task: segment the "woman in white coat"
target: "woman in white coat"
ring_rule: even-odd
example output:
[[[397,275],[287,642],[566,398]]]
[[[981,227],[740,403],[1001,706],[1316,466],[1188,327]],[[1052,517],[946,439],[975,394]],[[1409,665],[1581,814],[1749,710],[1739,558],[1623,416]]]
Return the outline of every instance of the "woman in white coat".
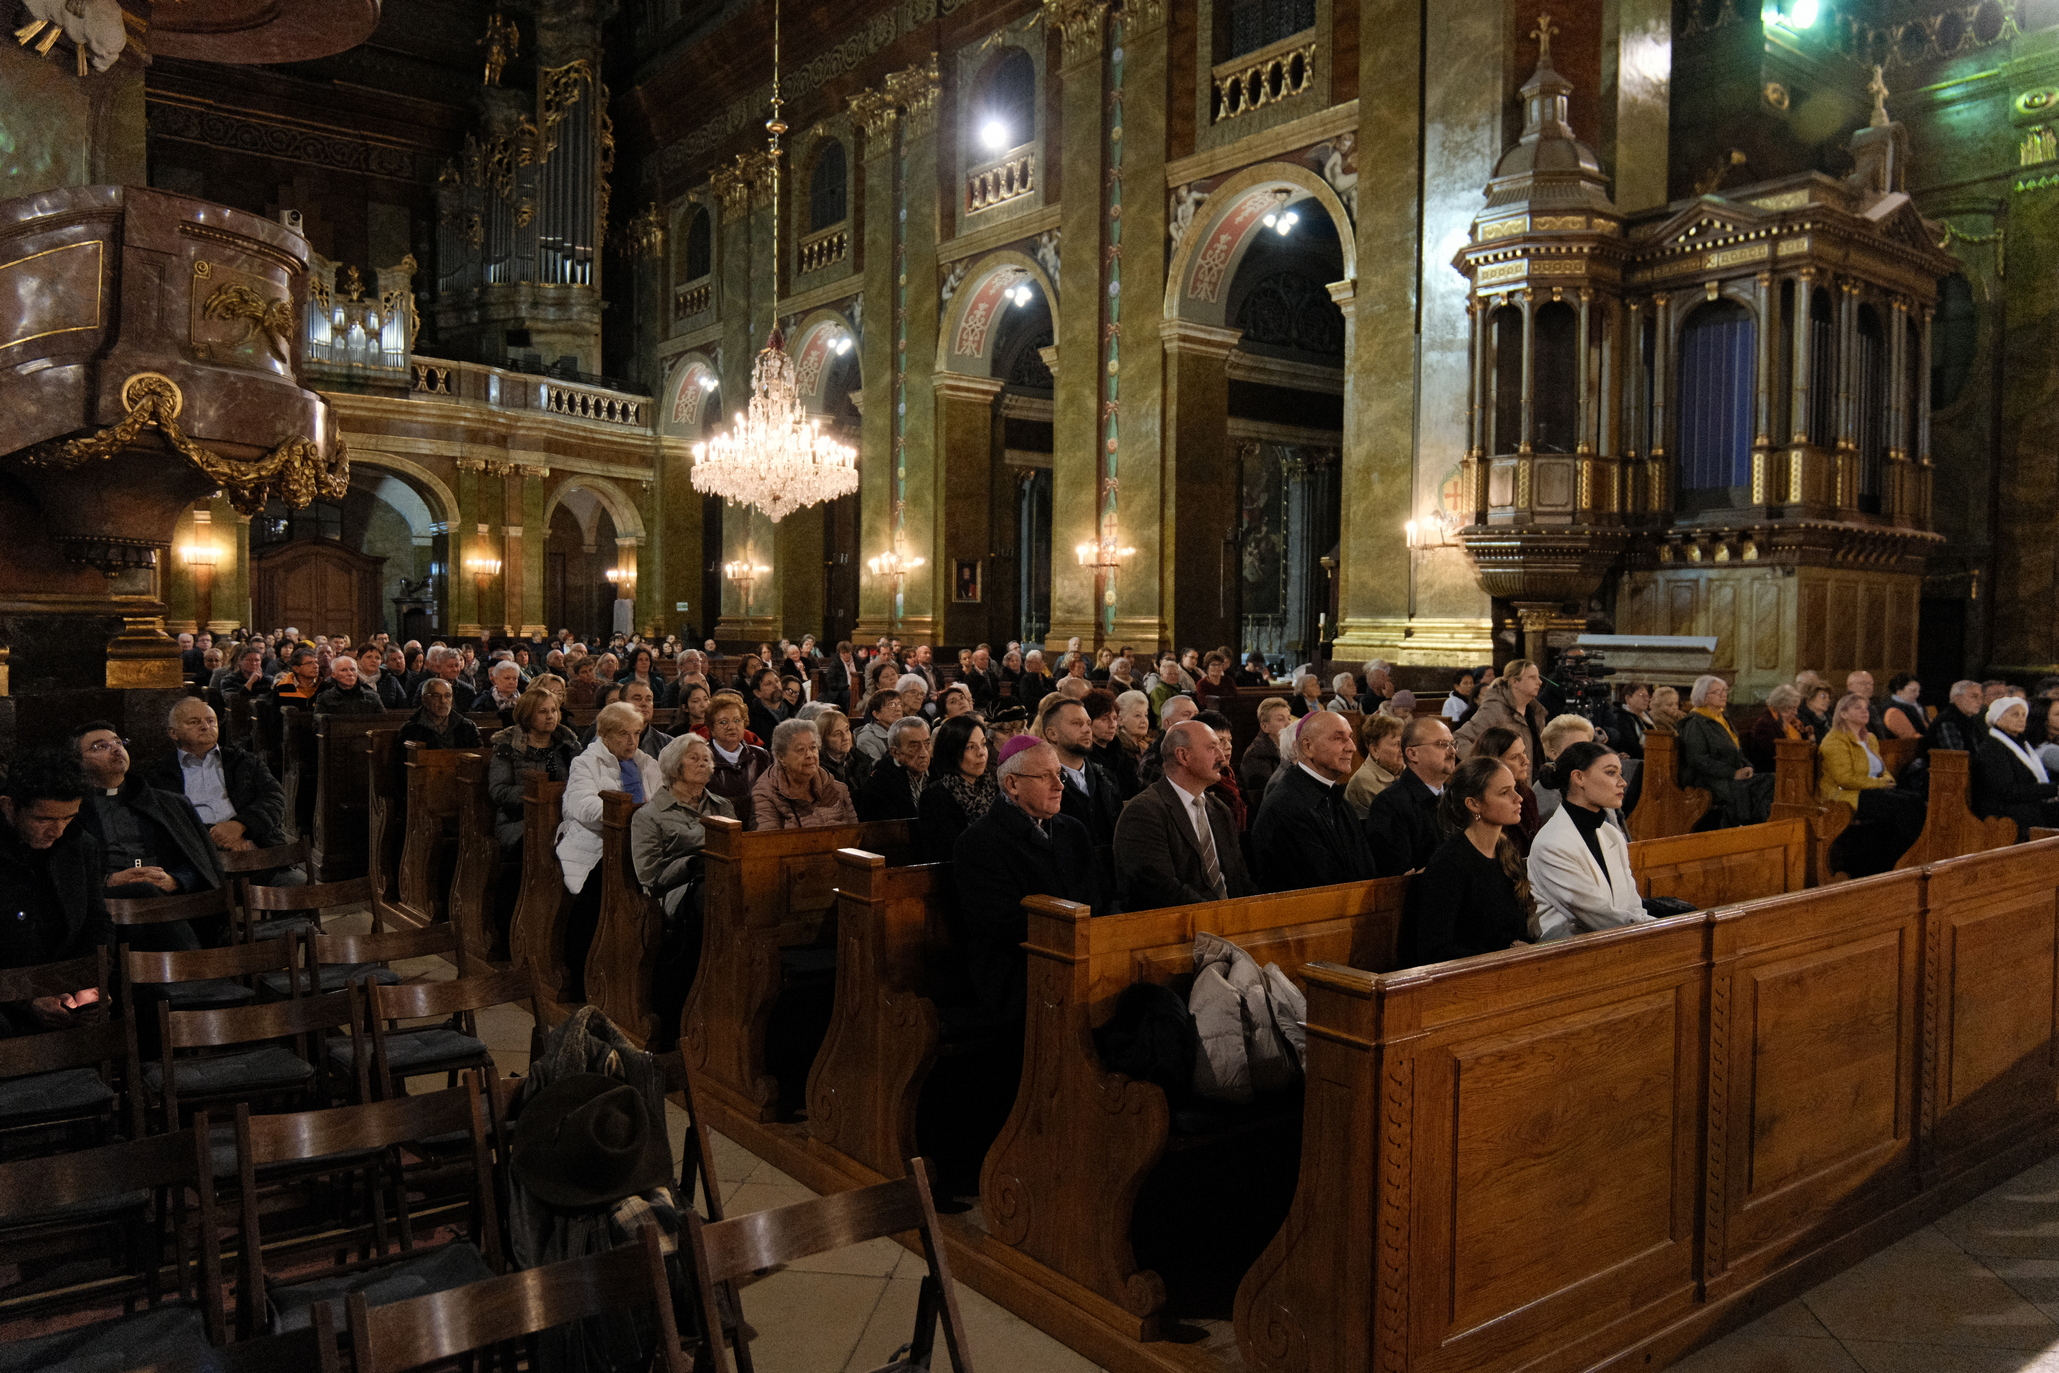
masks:
[[[635,705],[617,701],[598,712],[595,739],[572,760],[562,801],[562,818],[555,844],[565,886],[573,896],[566,920],[565,947],[567,996],[584,1000],[583,971],[588,947],[598,919],[603,884],[594,873],[602,856],[602,791],[623,791],[641,806],[664,787],[657,762],[638,747],[645,725]]]
[[[1527,873],[1538,908],[1532,935],[1539,943],[1582,933],[1650,921],[1631,875],[1627,839],[1608,816],[1623,805],[1625,786],[1620,757],[1601,744],[1583,741],[1568,745],[1550,765],[1550,781],[1562,793],[1562,803],[1532,840]]]

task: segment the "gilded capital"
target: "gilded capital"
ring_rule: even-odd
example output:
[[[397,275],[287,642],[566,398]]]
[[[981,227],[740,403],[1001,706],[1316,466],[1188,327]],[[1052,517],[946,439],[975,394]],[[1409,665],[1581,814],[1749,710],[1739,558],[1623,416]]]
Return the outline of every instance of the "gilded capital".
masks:
[[[723,222],[729,222],[741,218],[747,213],[751,191],[750,159],[739,154],[730,164],[717,167],[711,174],[710,181],[715,196],[721,207]]]
[[[925,63],[889,74],[883,83],[886,96],[898,104],[906,117],[909,137],[924,136],[934,131],[940,87],[940,74],[937,54],[933,52]]]
[[[1062,34],[1064,61],[1068,64],[1098,54],[1103,32],[1103,23],[1108,7],[1108,0],[1043,0],[1043,16],[1047,25],[1055,25]]]
[[[849,109],[854,119],[868,139],[884,139],[890,144],[895,123],[899,116],[899,111],[893,99],[885,92],[866,90],[850,98]]]

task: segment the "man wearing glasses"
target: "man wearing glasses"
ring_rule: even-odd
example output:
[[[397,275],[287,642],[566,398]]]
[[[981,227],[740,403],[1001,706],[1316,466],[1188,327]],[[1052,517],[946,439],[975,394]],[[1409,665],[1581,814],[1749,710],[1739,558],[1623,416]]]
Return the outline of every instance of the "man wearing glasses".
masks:
[[[1452,735],[1445,723],[1436,717],[1415,716],[1403,728],[1401,739],[1405,767],[1398,779],[1370,803],[1365,824],[1379,876],[1396,876],[1424,867],[1445,838],[1436,816],[1441,791],[1456,770],[1458,759]]]
[[[1017,735],[1002,745],[997,775],[1002,797],[956,841],[954,865],[968,974],[975,993],[1002,1026],[1021,1029],[1026,1001],[1027,958],[1021,946],[1027,935],[1027,918],[1020,904],[1027,895],[1046,895],[1086,905],[1103,913],[1092,842],[1084,825],[1061,813],[1064,797],[1059,755],[1051,745],[1030,735]]]
[[[76,729],[72,739],[89,784],[79,822],[99,839],[104,853],[105,897],[126,899],[190,893],[217,888],[223,879],[208,831],[188,798],[153,788],[130,774],[130,756],[116,728],[107,721],[89,721]],[[183,921],[137,928],[136,947],[148,947],[143,939],[161,930],[165,948],[196,948],[220,942],[227,923],[221,920],[222,928],[190,929]]]

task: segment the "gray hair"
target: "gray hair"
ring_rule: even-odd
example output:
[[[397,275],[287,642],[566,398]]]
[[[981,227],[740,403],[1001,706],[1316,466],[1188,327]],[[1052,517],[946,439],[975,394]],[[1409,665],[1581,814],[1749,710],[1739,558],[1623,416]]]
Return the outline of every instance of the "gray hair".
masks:
[[[1299,751],[1298,738],[1300,730],[1306,721],[1317,718],[1317,713],[1312,711],[1307,714],[1292,721],[1280,731],[1277,742],[1282,768],[1291,768],[1299,762]]]
[[[795,718],[780,722],[773,731],[769,745],[775,757],[783,759],[791,748],[797,738],[803,734],[821,739],[814,721]]]
[[[1355,681],[1351,674],[1347,672],[1335,674],[1332,680],[1331,687],[1336,694],[1343,695],[1350,689],[1355,689]],[[1369,666],[1368,671],[1372,670]]]
[[[1710,691],[1717,686],[1724,685],[1722,677],[1714,674],[1703,674],[1696,679],[1690,691],[1690,704],[1697,708],[1704,705]]]
[[[425,658],[425,666],[432,669],[445,662],[458,660],[460,656],[456,650],[439,644],[428,649]]]
[[[662,780],[668,785],[677,781],[681,773],[686,755],[696,747],[708,752],[712,763],[712,749],[707,739],[693,733],[684,733],[675,737],[663,748],[657,761]]]
[[[999,765],[996,773],[997,779],[1006,779],[1017,775],[1029,765],[1027,761],[1041,750],[1049,750],[1055,756],[1055,750],[1047,743],[1040,741],[1032,747],[1019,749]]]
[[[168,728],[174,727],[180,710],[190,704],[196,704],[204,707],[212,711],[212,707],[203,699],[199,697],[181,697],[173,703],[167,712],[166,720]]]
[[[1375,672],[1391,672],[1391,665],[1388,660],[1375,658],[1366,662],[1363,670],[1368,677]]]
[[[1953,683],[1949,693],[1949,699],[1955,699],[1963,694],[1971,693],[1977,696],[1982,694],[1982,686],[1980,682],[1968,679],[1964,679]]]
[[[928,722],[919,715],[905,715],[888,727],[888,746],[890,750],[897,749],[905,738],[919,728],[928,733]]]
[[[1802,701],[1802,694],[1799,688],[1791,684],[1784,683],[1771,688],[1765,699],[1765,703],[1771,712],[1778,713],[1799,706]]]
[[[1148,718],[1150,711],[1150,703],[1148,695],[1141,690],[1130,689],[1122,692],[1116,698],[1116,705],[1119,713],[1140,706],[1145,710]]]
[[[824,714],[839,711],[834,703],[826,701],[811,701],[802,705],[794,718],[799,721],[812,721]]]
[[[1128,657],[1118,657],[1111,661],[1109,668],[1111,676],[1125,676],[1133,669],[1133,661]]]
[[[1030,649],[1023,653],[1023,661],[1026,669],[1029,662],[1033,659],[1039,663],[1044,662],[1044,656],[1041,650],[1035,649]]]
[[[595,739],[617,730],[623,730],[640,740],[646,726],[641,714],[633,705],[618,701],[605,706],[597,715],[595,723]]]
[[[498,678],[503,675],[503,670],[519,677],[521,668],[510,658],[504,658],[496,661],[489,671],[489,678]]]
[[[929,687],[928,680],[919,674],[909,673],[904,673],[896,679],[894,689],[897,693],[913,689],[920,689],[927,695]]]

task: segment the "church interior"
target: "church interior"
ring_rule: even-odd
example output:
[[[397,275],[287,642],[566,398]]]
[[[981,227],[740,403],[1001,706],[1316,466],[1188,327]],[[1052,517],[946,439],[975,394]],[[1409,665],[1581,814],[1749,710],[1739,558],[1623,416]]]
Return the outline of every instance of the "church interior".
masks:
[[[1582,635],[1692,645],[1744,720],[1802,676],[1995,685],[2059,674],[2059,0],[4,0],[12,41],[0,41],[0,759],[103,719],[153,757],[192,672],[179,636],[250,631],[477,647],[671,640],[725,659],[784,641],[1095,655],[1261,654],[1282,682],[1297,664],[1442,693],[1475,664],[1558,662]],[[1771,849],[1660,826],[1685,787],[1649,790],[1639,853],[1710,916],[1599,935],[1585,963],[1532,947],[1454,982],[1358,959],[1368,922],[1399,919],[1400,895],[1375,881],[1319,927],[1282,904],[1222,918],[1306,997],[1292,1143],[1258,1129],[1249,1159],[1287,1161],[1232,1272],[1200,1272],[1180,1242],[1078,1219],[1171,1205],[1186,1129],[1156,1087],[1101,1069],[1093,1049],[1124,985],[1186,974],[1201,915],[1104,945],[1054,897],[1033,908],[1024,1102],[937,1217],[958,1282],[1050,1343],[1050,1367],[1158,1373],[1440,1373],[1666,1367],[2013,1179],[2059,1146],[2059,857],[2030,844],[1924,838],[1893,870],[1840,885],[1814,776],[1770,802]],[[731,1185],[744,1149],[812,1196],[900,1175],[916,1126],[880,1145],[817,1088],[846,1022],[774,1094],[761,1040],[799,942],[887,978],[863,1062],[941,1074],[961,1047],[891,940],[927,899],[853,839],[803,858],[735,858],[739,985],[767,979],[752,1049],[723,1069],[715,1029],[681,1029]],[[376,928],[415,898],[381,885],[378,770],[347,810]],[[1923,1368],[1775,1329],[1766,1369]],[[527,891],[485,922],[475,973],[521,966]],[[981,1367],[1047,1367],[995,1334]],[[537,964],[543,1021],[576,1004]]]

